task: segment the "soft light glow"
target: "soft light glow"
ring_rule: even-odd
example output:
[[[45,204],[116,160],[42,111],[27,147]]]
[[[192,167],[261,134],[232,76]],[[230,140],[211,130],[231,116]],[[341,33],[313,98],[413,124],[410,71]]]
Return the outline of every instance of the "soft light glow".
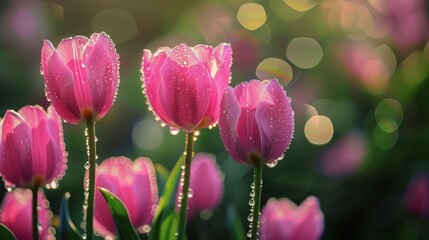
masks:
[[[306,122],[304,132],[307,139],[310,143],[317,145],[322,145],[328,143],[332,138],[334,132],[334,128],[330,118],[321,115],[317,115],[312,117]]]
[[[403,119],[403,111],[402,107],[400,103],[394,99],[390,98],[385,98],[387,99],[382,100],[377,106],[375,110],[375,118],[380,129],[388,133],[392,133],[392,132],[396,131],[401,124]]]
[[[101,11],[95,15],[92,21],[92,27],[95,32],[100,32],[104,31],[108,33],[111,37],[117,44],[128,41],[136,35],[138,31],[136,22],[133,17],[128,12],[121,9],[106,9]]]
[[[315,40],[311,38],[306,37],[302,37],[291,40],[286,50],[286,55],[291,62],[297,66],[304,69],[315,67],[321,60],[323,56],[323,52],[322,48],[319,43]]]
[[[269,3],[271,11],[272,11],[280,18],[286,21],[291,22],[292,22],[298,19],[304,15],[304,13],[302,12],[297,11],[281,1],[277,0],[270,0]]]
[[[253,3],[246,3],[241,6],[238,11],[237,15],[237,19],[242,26],[247,29],[252,31],[257,29],[263,25],[266,21],[267,19],[265,10],[263,6],[259,4]]]
[[[378,125],[374,128],[373,135],[373,140],[375,145],[379,148],[383,150],[387,150],[392,148],[396,143],[398,139],[398,131],[395,131],[391,133],[386,132],[379,127],[379,125]]]
[[[318,4],[317,3],[317,2],[310,0],[283,0],[283,2],[287,4],[290,7],[297,11],[301,12],[305,12],[311,9]]]
[[[150,150],[154,149],[160,145],[162,141],[164,136],[163,131],[158,122],[155,121],[151,118],[147,117],[138,122],[133,128],[132,133],[132,139],[134,144],[138,147],[145,150]]]
[[[291,81],[293,73],[292,70],[291,66],[286,62],[281,59],[277,58],[266,58],[257,66],[256,73],[257,77],[261,80],[271,79],[274,78],[278,79],[281,84],[285,86],[286,85]]]

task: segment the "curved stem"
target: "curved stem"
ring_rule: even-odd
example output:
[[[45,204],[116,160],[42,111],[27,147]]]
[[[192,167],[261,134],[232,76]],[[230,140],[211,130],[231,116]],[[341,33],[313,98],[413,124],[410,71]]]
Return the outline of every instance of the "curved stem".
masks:
[[[37,208],[38,196],[38,191],[39,187],[37,186],[36,186],[32,188],[32,220],[33,236],[33,240],[37,240],[39,239],[38,224],[38,212]]]
[[[264,165],[259,164],[255,164],[254,169],[254,189],[255,195],[254,197],[253,216],[251,228],[251,240],[256,240],[258,235],[259,219],[260,207],[261,203],[261,199],[262,179],[262,166]]]
[[[87,203],[86,222],[86,240],[92,240],[94,236],[93,225],[94,200],[95,179],[96,157],[96,152],[95,129],[95,121],[88,121],[86,125],[87,125],[87,141],[88,153],[89,170]]]
[[[184,181],[183,180],[182,194],[181,196],[182,198],[180,202],[181,204],[179,215],[178,240],[181,240],[185,239],[186,225],[187,206],[189,186],[190,182],[191,165],[191,161],[193,156],[194,140],[194,132],[189,132],[186,137],[185,164],[184,173],[183,177]]]

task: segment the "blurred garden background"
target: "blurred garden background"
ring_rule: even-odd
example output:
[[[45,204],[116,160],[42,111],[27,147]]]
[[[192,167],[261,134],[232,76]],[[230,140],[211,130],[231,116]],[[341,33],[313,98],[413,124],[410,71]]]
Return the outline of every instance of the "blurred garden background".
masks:
[[[0,5],[0,116],[8,109],[18,109],[25,105],[37,104],[47,107],[43,78],[40,73],[40,51],[44,39],[49,39],[56,47],[62,38],[78,35],[90,36],[94,32],[105,31],[113,40],[120,55],[120,84],[116,101],[108,115],[97,124],[98,150],[99,162],[108,157],[123,155],[133,159],[145,155],[170,170],[183,151],[185,134],[173,135],[159,124],[148,110],[142,90],[140,68],[143,48],[172,47],[182,42],[192,46],[199,43],[214,45],[229,41],[233,47],[232,86],[251,79],[278,78],[291,98],[296,117],[294,138],[282,161],[275,168],[264,168],[262,204],[272,197],[286,197],[299,204],[309,195],[318,197],[325,219],[325,229],[322,239],[429,239],[429,40],[428,4],[423,0],[272,0],[251,2],[240,0],[162,0],[156,1],[138,0],[1,0]],[[232,239],[228,229],[227,212],[231,206],[235,206],[247,230],[248,201],[253,172],[251,167],[240,165],[230,158],[225,150],[217,128],[202,130],[194,151],[214,154],[225,176],[225,190],[222,201],[216,210],[191,220],[188,226],[189,239]],[[64,133],[68,158],[68,169],[57,190],[45,190],[54,214],[58,214],[60,199],[64,192],[71,192],[71,214],[77,226],[82,218],[84,164],[87,160],[83,126],[64,123]],[[7,190],[1,189],[0,198]]]

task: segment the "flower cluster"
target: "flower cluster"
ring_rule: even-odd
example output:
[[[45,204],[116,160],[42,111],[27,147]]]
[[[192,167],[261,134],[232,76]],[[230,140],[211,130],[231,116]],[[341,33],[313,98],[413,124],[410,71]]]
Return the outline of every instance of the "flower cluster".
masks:
[[[170,231],[180,239],[185,239],[186,220],[200,213],[206,214],[216,208],[222,200],[224,175],[212,155],[203,153],[194,155],[194,141],[200,130],[206,128],[211,129],[219,123],[221,138],[230,156],[239,163],[253,166],[255,170],[254,195],[252,199],[255,203],[251,210],[256,217],[252,218],[251,239],[257,239],[261,201],[262,167],[265,163],[272,168],[282,159],[293,138],[294,126],[294,113],[291,106],[291,100],[276,79],[256,80],[241,83],[234,88],[230,87],[232,59],[232,49],[230,44],[222,43],[215,47],[204,45],[190,47],[183,43],[173,48],[163,47],[154,52],[144,49],[141,68],[143,87],[149,107],[157,119],[174,130],[181,129],[187,133],[185,153],[177,163],[179,167],[161,181],[151,160],[142,156],[133,161],[126,157],[110,157],[97,166],[95,123],[105,117],[113,105],[119,84],[119,56],[112,40],[104,33],[95,33],[89,38],[78,36],[62,40],[56,49],[47,39],[43,45],[41,55],[41,71],[44,77],[46,95],[51,104],[47,111],[38,106],[26,106],[18,111],[8,110],[1,121],[0,136],[0,173],[8,187],[28,188],[27,190],[17,189],[7,194],[3,201],[0,221],[19,239],[51,239],[55,232],[49,231],[52,214],[48,209],[49,205],[40,188],[45,185],[54,189],[65,173],[67,159],[60,116],[64,121],[74,124],[86,123],[88,161],[85,165],[86,175],[82,177],[85,193],[83,209],[86,226],[83,233],[77,232],[82,238],[93,239],[94,231],[104,237],[139,238],[130,229],[136,229],[140,234],[151,232],[150,237],[157,239],[156,234],[166,234]],[[318,239],[323,231],[323,217],[317,199],[312,196],[299,209],[286,200],[269,200],[262,213],[260,239],[296,238],[301,239]],[[162,195],[158,192],[159,182],[166,182]],[[283,232],[281,225],[288,225],[288,232]],[[124,221],[124,214],[129,220]],[[122,217],[118,219],[118,211]]]

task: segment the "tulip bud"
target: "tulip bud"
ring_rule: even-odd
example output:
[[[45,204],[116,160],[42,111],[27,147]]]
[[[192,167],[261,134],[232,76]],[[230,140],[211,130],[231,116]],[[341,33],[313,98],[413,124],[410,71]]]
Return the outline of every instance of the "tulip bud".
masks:
[[[33,239],[32,232],[32,191],[28,189],[16,189],[6,194],[2,202],[0,210],[0,222],[10,229],[15,236],[17,240],[29,240]],[[50,222],[52,214],[49,209],[49,203],[42,191],[38,191],[38,205],[39,239],[45,240],[48,239],[55,239],[49,231]]]
[[[144,225],[150,225],[156,209],[156,205],[158,201],[158,191],[155,171],[152,163],[150,159],[141,157],[133,161],[125,157],[113,157],[103,161],[97,168],[96,181],[96,188],[102,187],[110,191],[118,197],[124,204],[128,211],[132,225],[140,232],[147,231]],[[99,191],[96,191],[95,198],[94,221],[94,228],[97,233],[105,237],[115,235],[116,230],[115,225],[108,206],[105,200]]]
[[[7,111],[4,118],[1,122],[0,137],[1,135],[0,148],[0,172],[6,185],[12,187],[16,186],[21,187],[39,187],[62,178],[65,173],[67,159],[64,145],[62,123],[52,106],[48,108],[47,113],[41,106],[25,106],[17,112],[10,110]]]
[[[320,209],[318,199],[314,197],[308,197],[299,207],[289,200],[285,198],[277,200],[273,198],[270,199],[262,210],[260,224],[260,240],[278,240],[283,239],[306,240],[315,240],[320,239],[324,228],[324,216]]]
[[[62,40],[56,50],[50,41],[45,40],[42,48],[41,57],[41,71],[45,80],[45,88],[46,96],[60,116],[65,120],[71,123],[75,124],[88,121],[96,121],[102,118],[107,114],[114,102],[119,82],[119,65],[118,56],[114,44],[107,34],[103,33],[94,33],[89,39],[83,36],[78,36]]]
[[[144,92],[148,101],[149,107],[162,122],[173,128],[179,128],[189,132],[198,130],[204,128],[210,128],[217,124],[219,116],[219,107],[220,101],[223,91],[229,83],[230,77],[230,69],[232,62],[232,51],[230,45],[223,43],[214,48],[207,45],[198,45],[194,47],[189,47],[183,43],[172,49],[166,47],[160,48],[153,53],[149,50],[145,49],[143,52],[142,67],[141,69]]]
[[[271,166],[275,165],[277,161],[282,159],[284,151],[288,148],[293,136],[294,126],[294,113],[291,107],[290,100],[276,79],[266,81],[253,80],[248,82],[243,82],[234,88],[229,87],[225,90],[220,107],[221,113],[219,123],[221,137],[226,148],[230,155],[238,162],[253,165],[267,163]]]

